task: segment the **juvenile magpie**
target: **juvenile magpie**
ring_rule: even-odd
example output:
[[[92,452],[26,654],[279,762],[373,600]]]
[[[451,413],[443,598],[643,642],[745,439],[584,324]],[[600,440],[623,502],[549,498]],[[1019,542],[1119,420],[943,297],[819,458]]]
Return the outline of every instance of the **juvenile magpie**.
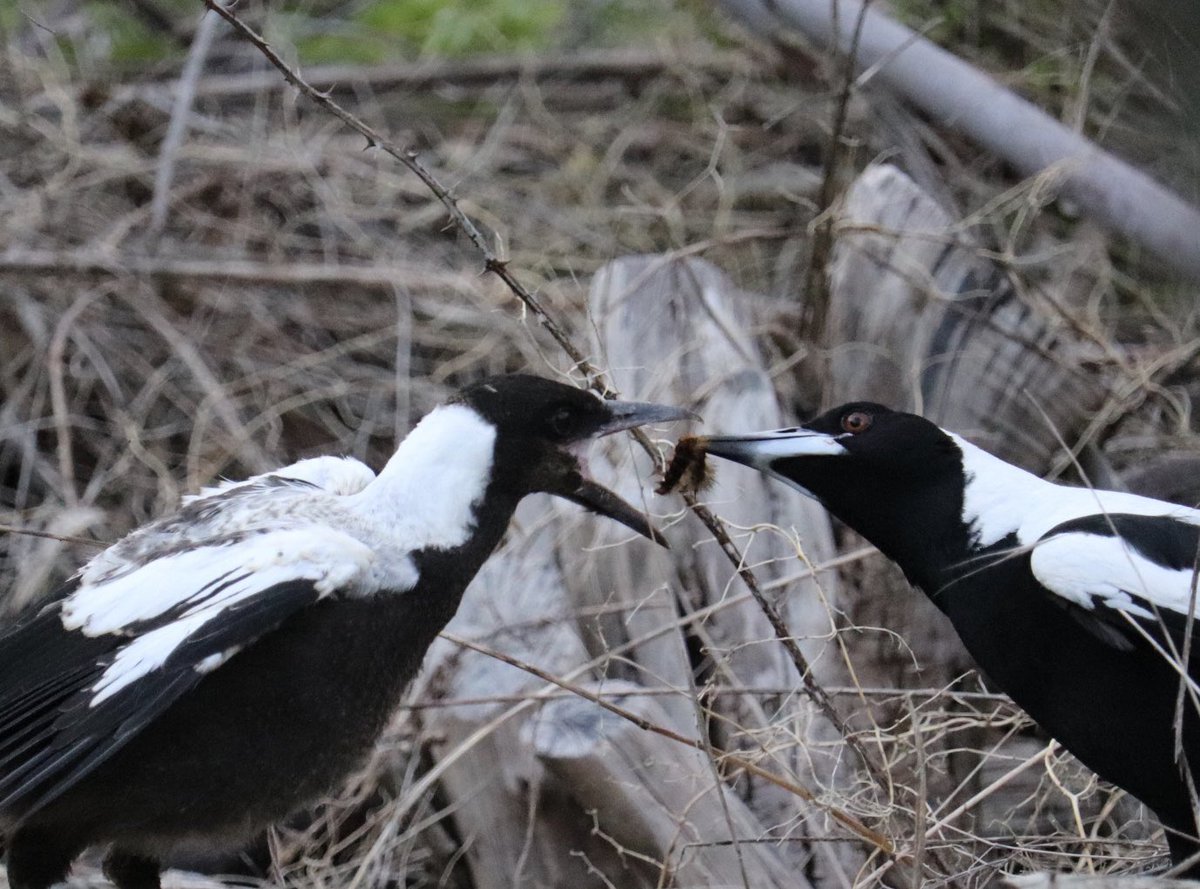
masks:
[[[104,870],[120,889],[157,889],[162,856],[235,846],[329,790],[364,758],[433,639],[455,612],[464,589],[500,540],[520,499],[535,491],[558,495],[663,542],[640,512],[586,476],[582,454],[590,439],[633,427],[692,416],[675,407],[601,399],[573,387],[530,375],[491,378],[466,388],[423,418],[378,475],[356,460],[327,457],[304,461],[242,482],[226,482],[188,499],[177,512],[136,530],[89,561],[51,600],[0,636],[0,816],[8,829],[8,874],[12,889],[42,889],[65,878],[74,858],[88,846],[109,846]]]
[[[702,451],[753,467],[819,500],[828,510],[875,545],[945,612],[982,670],[1053,737],[1091,769],[1144,802],[1164,825],[1173,861],[1198,877],[1197,800],[1192,782],[1200,770],[1199,657],[1183,657],[1200,646],[1192,635],[1200,524],[1200,511],[1132,494],[1055,485],[1007,463],[920,417],[871,403],[851,403],[833,410],[800,427],[745,435],[710,436],[697,440]]]

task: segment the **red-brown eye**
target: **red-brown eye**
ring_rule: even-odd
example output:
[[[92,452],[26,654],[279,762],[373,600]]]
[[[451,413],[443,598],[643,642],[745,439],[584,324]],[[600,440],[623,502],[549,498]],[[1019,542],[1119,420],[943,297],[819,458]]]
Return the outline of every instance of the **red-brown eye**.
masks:
[[[863,411],[853,411],[842,417],[841,424],[842,428],[846,433],[857,434],[863,432],[870,427],[873,419],[871,414]]]

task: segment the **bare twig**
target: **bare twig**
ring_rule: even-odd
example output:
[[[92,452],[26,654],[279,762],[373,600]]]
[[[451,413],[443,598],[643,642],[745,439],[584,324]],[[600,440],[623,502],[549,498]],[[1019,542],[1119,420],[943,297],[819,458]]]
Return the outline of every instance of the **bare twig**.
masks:
[[[422,265],[391,263],[377,265],[338,265],[296,262],[265,262],[225,259],[219,261],[160,257],[114,256],[91,251],[56,251],[13,249],[0,254],[0,272],[33,275],[137,276],[170,280],[205,279],[227,282],[287,285],[342,284],[384,289],[395,286],[413,290],[464,289],[465,275]]]
[[[518,80],[580,82],[588,83],[609,77],[633,83],[655,78],[683,64],[683,59],[659,49],[623,48],[585,49],[567,54],[526,56],[501,55],[446,59],[425,58],[413,63],[358,65],[336,64],[312,66],[305,78],[316,89],[331,90],[345,84],[365,84],[375,89],[402,88],[410,90],[425,90],[444,84],[467,86]],[[268,71],[248,71],[236,73],[207,75],[196,84],[196,97],[212,99],[256,96],[281,87],[279,79]],[[698,70],[722,78],[728,78],[745,69],[745,63],[740,53],[716,52],[700,57],[687,57],[685,70],[692,75]],[[137,84],[118,89],[113,98],[118,103],[159,92],[160,86]]]
[[[837,173],[843,157],[842,142],[850,102],[856,85],[855,72],[857,49],[869,0],[865,1],[858,13],[851,42],[844,61],[843,81],[828,142],[818,202],[821,215],[815,225],[808,269],[806,275],[800,337],[823,344],[827,335],[825,330],[830,298],[828,266],[833,243],[834,216],[833,205],[836,194]],[[838,16],[838,5],[834,0],[833,15]]]
[[[558,323],[543,307],[538,299],[509,271],[507,261],[497,254],[477,226],[460,208],[457,200],[422,162],[416,150],[398,145],[332,100],[329,95],[314,88],[296,71],[286,64],[265,40],[233,13],[213,0],[205,0],[205,5],[227,21],[274,65],[293,86],[366,139],[368,148],[376,148],[383,151],[414,173],[442,204],[457,228],[463,232],[483,257],[484,268],[501,279],[535,317],[572,361],[574,368],[585,375],[591,386],[607,393],[609,389],[600,382],[601,374],[585,357]]]
[[[711,754],[711,746],[701,740],[689,738],[663,726],[658,725],[580,686],[561,679],[519,659],[455,635],[443,632],[443,637],[461,646],[498,660],[581,697],[634,724],[643,730],[658,734],[678,743]],[[815,793],[794,782],[776,775],[735,754],[722,753],[719,759],[734,768],[763,779],[826,811],[833,819],[880,850],[889,854],[895,850],[890,839],[868,827],[852,815],[821,802]]]
[[[93,292],[86,292],[75,299],[71,306],[59,320],[49,344],[47,359],[49,371],[51,401],[56,433],[57,453],[64,501],[68,507],[78,506],[79,500],[76,485],[71,435],[71,425],[68,413],[64,383],[65,363],[65,347],[73,326],[83,312],[100,295]]]
[[[97,548],[103,548],[109,546],[108,542],[74,536],[63,535],[10,525],[0,524],[0,533],[22,535],[66,543],[79,544]]]
[[[567,332],[508,268],[508,263],[496,254],[473,221],[461,210],[456,199],[421,161],[415,150],[397,145],[341,106],[328,95],[317,90],[292,68],[253,30],[236,15],[213,0],[204,0],[207,7],[217,12],[260,51],[293,86],[366,139],[368,147],[380,149],[412,171],[430,190],[445,208],[455,226],[459,228],[482,255],[485,269],[496,275],[534,316],[571,360],[574,369],[585,376],[589,387],[607,397],[616,397],[616,392],[576,345]],[[813,678],[811,668],[781,616],[763,594],[752,571],[744,565],[742,555],[717,518],[691,495],[684,495],[686,504],[711,532],[768,619],[777,638],[793,662],[806,691],[824,715],[846,740],[877,783],[885,786],[882,773]],[[662,472],[662,457],[642,430],[632,430],[633,436],[655,463],[657,471]]]

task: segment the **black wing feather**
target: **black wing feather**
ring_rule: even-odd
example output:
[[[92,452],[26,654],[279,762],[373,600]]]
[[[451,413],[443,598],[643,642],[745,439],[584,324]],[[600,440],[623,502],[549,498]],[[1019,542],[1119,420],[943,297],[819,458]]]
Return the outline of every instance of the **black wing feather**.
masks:
[[[163,665],[94,705],[94,687],[131,637],[111,632],[93,637],[63,628],[59,608],[62,598],[24,619],[0,636],[0,810],[25,816],[61,795],[98,767],[204,677],[196,667],[204,658],[248,645],[280,625],[289,616],[320,598],[311,580],[293,580],[273,586],[227,608],[176,647]],[[181,608],[152,622],[155,627],[163,626],[185,609]]]

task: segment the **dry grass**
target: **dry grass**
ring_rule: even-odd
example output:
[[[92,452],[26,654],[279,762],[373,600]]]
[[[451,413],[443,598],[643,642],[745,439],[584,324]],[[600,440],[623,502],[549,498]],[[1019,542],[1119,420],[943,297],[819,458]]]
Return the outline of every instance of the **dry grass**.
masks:
[[[0,589],[11,608],[31,601],[105,542],[176,505],[181,491],[315,453],[350,453],[378,466],[414,419],[465,379],[517,368],[565,374],[570,364],[497,279],[481,274],[481,258],[414,178],[325,115],[250,76],[201,76],[191,133],[176,149],[164,227],[152,226],[155,179],[172,104],[165,82],[115,86],[72,82],[46,41],[12,34],[0,81],[0,526],[53,535],[0,534]],[[1108,373],[1114,394],[1088,435],[1098,465],[1118,472],[1166,446],[1189,446],[1196,352],[1194,305],[1110,262],[1103,237],[1081,222],[1069,234],[1044,212],[1038,183],[1011,183],[946,134],[856,94],[841,108],[841,84],[752,53],[697,46],[688,51],[622,53],[501,66],[482,79],[471,63],[337,74],[333,96],[376,127],[413,146],[575,341],[589,342],[585,282],[608,259],[638,252],[702,255],[733,274],[760,322],[753,331],[783,403],[800,412],[820,402],[821,359],[794,333],[823,177],[831,122],[845,112],[834,192],[870,159],[933,144],[946,185],[1024,297],[1092,346],[1089,369]],[[942,623],[877,556],[857,554],[844,565],[846,599],[832,607],[821,657],[845,660],[846,687],[826,686],[884,777],[815,788],[822,802],[892,837],[900,855],[877,855],[849,877],[857,885],[983,886],[1002,869],[1140,870],[1159,852],[1138,809],[1039,738],[1007,700],[984,690]],[[423,719],[433,708],[530,705],[529,693],[463,701],[438,696],[435,682],[402,710],[367,770],[341,797],[272,836],[267,879],[299,886],[472,886],[452,807],[437,789],[439,740]],[[710,665],[687,695],[711,718],[771,710],[767,723],[725,721],[713,738],[768,765],[803,746],[795,689],[737,684]],[[773,824],[772,838],[815,848],[807,820]],[[846,758],[846,738],[834,738],[823,753]],[[674,616],[661,632],[682,632],[690,621]]]

